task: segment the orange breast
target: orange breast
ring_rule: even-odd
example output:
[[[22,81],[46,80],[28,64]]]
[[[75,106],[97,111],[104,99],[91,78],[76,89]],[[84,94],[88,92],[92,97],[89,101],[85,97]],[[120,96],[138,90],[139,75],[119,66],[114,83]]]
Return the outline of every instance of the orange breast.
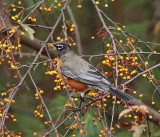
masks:
[[[76,91],[83,92],[87,87],[84,83],[78,82],[71,79],[66,79],[63,77],[62,76],[63,81],[67,84],[72,88],[76,90]]]
[[[77,91],[82,92],[87,88],[86,84],[72,80],[73,79],[68,79],[63,76],[61,72],[60,67],[62,65],[62,61],[61,60],[57,58],[56,60],[57,62],[57,69],[60,76],[64,82],[72,88],[76,90]]]

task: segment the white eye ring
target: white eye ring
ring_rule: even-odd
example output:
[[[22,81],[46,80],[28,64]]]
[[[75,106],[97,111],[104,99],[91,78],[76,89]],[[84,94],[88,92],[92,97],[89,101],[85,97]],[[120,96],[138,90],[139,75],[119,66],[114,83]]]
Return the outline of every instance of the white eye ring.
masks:
[[[57,45],[57,46],[59,50],[63,48],[63,45]]]

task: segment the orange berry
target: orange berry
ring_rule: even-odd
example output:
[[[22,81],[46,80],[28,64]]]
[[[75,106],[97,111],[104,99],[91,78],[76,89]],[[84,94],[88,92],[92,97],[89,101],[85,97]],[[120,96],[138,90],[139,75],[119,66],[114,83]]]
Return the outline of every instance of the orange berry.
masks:
[[[45,92],[42,90],[40,90],[40,94],[43,94]]]
[[[47,10],[46,6],[44,9],[43,7],[43,11],[47,11]]]
[[[117,101],[116,104],[120,104],[120,101]]]
[[[123,60],[123,56],[118,57],[121,59],[119,60]]]
[[[118,42],[122,44],[123,42],[123,40],[121,40]]]
[[[47,11],[50,12],[51,10],[51,8],[48,8]]]
[[[149,118],[150,119],[154,118],[150,115]]]
[[[106,47],[110,47],[110,46],[109,42],[106,46]]]
[[[127,79],[131,79],[131,77],[129,76],[127,76]]]
[[[105,4],[106,9],[108,6],[108,4]]]
[[[121,31],[121,28],[117,28],[118,31]]]
[[[146,60],[145,65],[148,65],[148,62]]]
[[[139,117],[135,116],[134,115],[134,119],[137,119]]]
[[[52,122],[53,121],[48,121],[48,124],[51,124]]]
[[[136,41],[132,39],[131,42],[134,43]]]
[[[94,123],[95,126],[99,125],[97,124],[99,123]]]
[[[14,78],[17,79],[18,77],[19,76],[15,75]]]
[[[138,92],[134,91],[133,90],[133,94],[136,94]]]
[[[61,38],[59,37],[57,37],[57,39],[59,42]]]
[[[6,116],[6,119],[9,119],[9,116]]]
[[[129,60],[129,57],[126,57],[126,60]]]
[[[34,19],[31,20],[34,22],[38,21],[34,18]]]
[[[21,23],[21,20],[17,20],[17,23]]]
[[[15,16],[12,16],[11,19],[15,21],[16,20]]]
[[[17,122],[17,120],[15,119],[13,119],[13,122]]]
[[[41,113],[40,118],[43,118],[43,114],[42,115]]]
[[[13,4],[10,6],[14,8],[16,6]]]
[[[91,39],[94,40],[95,38],[96,37],[92,36]]]
[[[78,98],[75,98],[74,101],[78,101]]]
[[[80,8],[78,9],[82,8],[82,5],[78,5],[77,8]]]
[[[18,3],[20,6],[21,2],[21,1],[19,1]]]
[[[42,64],[45,66],[47,66],[47,63]]]
[[[16,8],[13,8],[12,11],[15,12],[16,10]]]
[[[82,135],[84,131],[82,130],[80,130],[80,132]]]
[[[76,43],[73,43],[73,46],[76,46]]]
[[[143,73],[142,77],[146,77],[148,75],[144,74]]]
[[[15,103],[15,100],[10,101],[13,103]]]
[[[33,135],[36,136],[37,136],[37,132],[34,132]]]
[[[48,123],[49,122],[45,121],[44,124],[47,125]]]
[[[129,114],[128,117],[131,118],[132,116],[133,115]]]
[[[96,1],[96,5],[99,5],[99,1]]]
[[[21,32],[22,37],[25,33],[23,32]]]
[[[108,95],[107,98],[110,98],[110,95]]]
[[[155,103],[156,102],[152,101],[152,105],[155,105]]]
[[[85,122],[83,120],[82,125],[85,125]]]
[[[61,3],[58,3],[58,7],[61,7]]]
[[[70,31],[73,32],[74,30],[74,28],[70,28]]]
[[[70,26],[73,28],[75,28],[75,25],[73,24]]]

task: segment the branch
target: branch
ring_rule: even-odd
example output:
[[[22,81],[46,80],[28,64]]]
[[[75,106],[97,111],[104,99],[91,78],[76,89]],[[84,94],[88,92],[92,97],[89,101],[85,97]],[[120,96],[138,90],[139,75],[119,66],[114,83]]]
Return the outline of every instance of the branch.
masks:
[[[3,129],[6,118],[6,116],[10,107],[11,103],[11,102],[13,99],[15,95],[21,86],[27,76],[30,72],[34,65],[32,64],[24,75],[23,77],[17,86],[15,86],[11,92],[11,94],[9,98],[10,102],[6,104],[5,108],[3,112],[3,116],[1,120],[1,123],[0,128],[2,131],[3,134]],[[39,54],[37,54],[37,55],[32,63],[34,63],[38,60],[39,56]],[[39,52],[40,54],[45,46],[44,42],[43,45],[40,50]]]
[[[67,11],[69,15],[71,20],[75,26],[75,30],[74,33],[75,31],[75,36],[78,50],[79,55],[82,55],[82,48],[81,43],[79,30],[75,19],[70,7],[68,5],[67,10]]]
[[[41,48],[43,44],[42,43],[41,41],[35,38],[36,39],[32,40],[26,35],[22,36],[20,34],[22,32],[19,32],[20,39],[21,39],[21,43],[34,50],[38,52]],[[54,53],[53,49],[49,49],[49,53],[51,57],[51,58],[55,58],[56,56],[55,51]],[[44,50],[42,52],[43,55],[48,56],[47,52],[48,51]]]
[[[150,71],[151,70],[152,70],[160,66],[160,63],[156,65],[140,73],[139,73],[131,79],[120,85],[122,85],[123,86],[131,82],[143,74],[144,74]]]
[[[101,14],[101,13],[117,28],[119,27],[105,14],[99,9],[94,0],[92,0],[92,2],[95,6],[98,16],[101,22],[103,27],[107,32],[110,36],[111,37],[114,48],[115,48],[115,41],[117,42],[117,41],[110,31],[106,25],[104,20]],[[144,105],[148,108],[150,115],[151,115],[155,118],[151,119],[150,120],[156,124],[160,125],[158,124],[160,124],[160,115],[159,113],[148,106],[140,101],[136,99],[134,101],[133,99],[130,103],[134,105]],[[122,85],[125,85],[130,82],[134,80],[134,79],[147,72],[151,70],[160,66],[160,64],[158,64],[154,66],[149,69],[145,70],[144,70],[140,68],[143,71],[137,75],[136,76],[129,80],[125,83]],[[144,63],[144,62],[140,55],[139,55],[137,51],[134,47],[130,41],[129,41],[131,45],[131,46],[136,52],[142,62]],[[126,37],[125,33],[122,31],[120,32]],[[151,83],[156,87],[157,88],[155,85],[156,84]],[[120,54],[118,52],[118,50],[116,54]],[[120,46],[121,44],[118,42],[118,43]],[[115,52],[115,49],[114,50]],[[116,64],[117,66],[117,63]]]

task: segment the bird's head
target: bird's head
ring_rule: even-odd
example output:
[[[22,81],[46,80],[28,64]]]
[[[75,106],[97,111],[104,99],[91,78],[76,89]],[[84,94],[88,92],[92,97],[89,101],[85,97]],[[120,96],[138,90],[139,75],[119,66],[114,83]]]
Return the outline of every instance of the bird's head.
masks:
[[[59,41],[60,42],[56,42],[53,44],[56,48],[57,55],[60,57],[73,49],[71,47],[68,43]]]

